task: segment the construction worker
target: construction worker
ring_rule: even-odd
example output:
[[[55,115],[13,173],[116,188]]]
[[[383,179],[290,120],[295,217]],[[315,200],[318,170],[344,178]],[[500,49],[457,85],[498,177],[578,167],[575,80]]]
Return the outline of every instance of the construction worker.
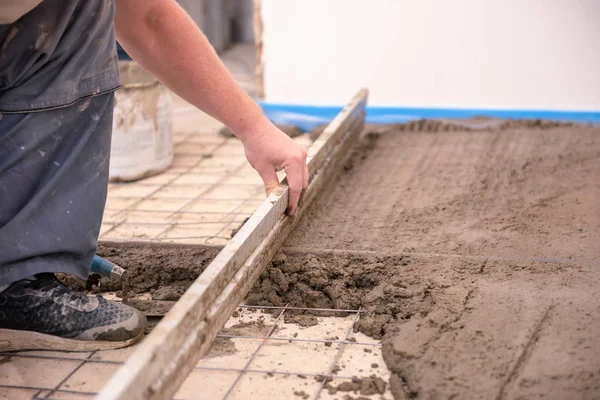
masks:
[[[133,308],[98,297],[88,297],[65,286],[56,279],[54,273],[65,273],[87,278],[96,248],[107,192],[114,92],[120,86],[116,38],[131,57],[179,96],[224,123],[243,143],[248,161],[262,177],[267,194],[278,184],[276,170],[286,170],[290,187],[290,214],[295,215],[300,194],[307,184],[306,152],[270,122],[255,102],[236,84],[204,36],[175,0],[3,0],[0,4],[0,351],[30,348],[93,350],[102,346],[123,347],[142,336],[146,321],[142,314]]]

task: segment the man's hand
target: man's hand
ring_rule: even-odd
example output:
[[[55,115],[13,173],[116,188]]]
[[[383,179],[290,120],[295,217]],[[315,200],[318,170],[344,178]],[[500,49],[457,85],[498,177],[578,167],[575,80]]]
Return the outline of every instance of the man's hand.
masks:
[[[290,189],[288,214],[294,215],[297,211],[297,206],[301,191],[307,184],[306,154],[302,148],[274,126],[266,117],[256,102],[247,95],[229,73],[206,38],[175,0],[116,0],[115,28],[119,42],[132,58],[174,92],[187,101],[225,124],[244,144],[246,155],[250,163],[261,175],[268,193],[278,185],[276,171],[282,168],[286,172]]]
[[[276,171],[285,170],[290,190],[288,214],[294,216],[297,212],[297,206],[301,192],[308,187],[308,171],[306,163],[307,154],[303,147],[294,142],[291,138],[277,128],[272,123],[268,122],[257,129],[254,135],[243,136],[242,142],[244,146],[246,156],[250,164],[257,170],[264,182],[266,194],[269,195],[272,190],[276,188],[279,183]]]

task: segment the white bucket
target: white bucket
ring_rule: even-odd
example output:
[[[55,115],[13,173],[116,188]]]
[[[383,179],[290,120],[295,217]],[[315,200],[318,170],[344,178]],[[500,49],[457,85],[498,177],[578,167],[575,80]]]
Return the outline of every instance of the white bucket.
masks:
[[[120,61],[120,71],[122,86],[115,94],[113,126],[109,180],[113,182],[122,181],[131,181],[158,174],[172,165],[173,157],[172,128],[172,113],[173,105],[171,93],[155,78],[144,70],[133,61]]]

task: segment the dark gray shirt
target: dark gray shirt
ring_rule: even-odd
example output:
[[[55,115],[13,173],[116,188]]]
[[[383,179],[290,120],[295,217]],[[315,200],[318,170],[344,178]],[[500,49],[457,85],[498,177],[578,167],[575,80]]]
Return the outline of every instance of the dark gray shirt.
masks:
[[[46,0],[12,24],[0,25],[0,112],[22,112],[37,111],[65,106],[84,98],[115,90],[120,84],[114,27],[114,16],[115,8],[113,0]]]

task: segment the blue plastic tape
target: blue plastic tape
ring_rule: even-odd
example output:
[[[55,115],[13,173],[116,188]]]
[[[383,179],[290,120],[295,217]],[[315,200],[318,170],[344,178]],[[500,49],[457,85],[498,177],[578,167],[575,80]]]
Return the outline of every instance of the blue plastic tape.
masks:
[[[403,123],[413,120],[425,118],[470,118],[480,116],[508,119],[540,119],[562,121],[569,121],[600,124],[600,111],[559,111],[537,110],[513,110],[479,109],[427,108],[391,107],[373,107],[367,107],[366,122],[384,124]],[[315,127],[329,122],[340,112],[343,107],[329,106],[293,105],[266,103],[259,103],[268,118],[277,124],[295,125],[308,132]]]

